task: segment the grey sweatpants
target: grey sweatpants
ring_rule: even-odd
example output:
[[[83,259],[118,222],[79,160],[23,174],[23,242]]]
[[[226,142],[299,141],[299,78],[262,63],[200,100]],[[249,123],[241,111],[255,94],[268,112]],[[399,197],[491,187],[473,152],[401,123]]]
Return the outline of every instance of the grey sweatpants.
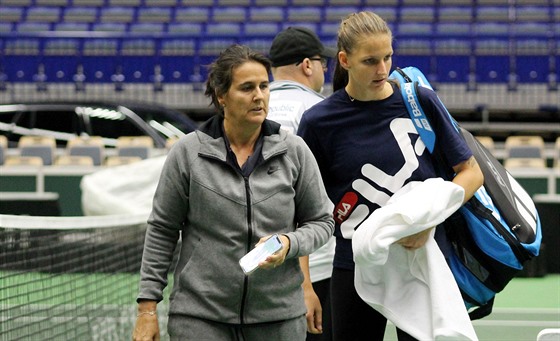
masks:
[[[168,331],[171,341],[200,341],[204,340],[213,341],[260,341],[264,340],[271,341],[302,341],[306,340],[307,323],[304,315],[298,318],[270,323],[247,325],[234,325],[215,322],[182,315],[170,315],[168,321]]]

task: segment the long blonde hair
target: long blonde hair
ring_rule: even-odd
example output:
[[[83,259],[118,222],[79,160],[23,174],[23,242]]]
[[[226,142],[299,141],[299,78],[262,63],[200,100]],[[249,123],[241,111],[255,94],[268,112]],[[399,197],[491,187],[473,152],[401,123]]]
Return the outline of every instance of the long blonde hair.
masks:
[[[337,47],[338,51],[344,51],[349,54],[351,54],[362,37],[368,35],[388,34],[392,39],[392,33],[385,20],[375,13],[370,11],[363,11],[350,14],[342,20],[338,31],[337,40]],[[337,62],[333,77],[333,90],[335,91],[346,86],[348,82],[348,71],[342,67],[337,58]]]

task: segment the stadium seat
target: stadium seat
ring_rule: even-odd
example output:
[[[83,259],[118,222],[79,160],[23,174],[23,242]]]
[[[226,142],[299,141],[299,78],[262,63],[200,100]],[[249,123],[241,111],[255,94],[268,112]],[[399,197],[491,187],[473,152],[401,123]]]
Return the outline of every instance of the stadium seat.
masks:
[[[326,6],[360,6],[361,4],[361,0],[327,0]]]
[[[171,8],[163,7],[142,7],[138,9],[136,23],[166,23],[170,22],[172,17],[172,13]]]
[[[388,23],[391,24],[396,22],[398,17],[397,14],[397,7],[393,6],[375,6],[373,7],[364,7],[365,12],[366,11],[372,11],[379,15],[382,18]]]
[[[144,0],[144,6],[151,7],[174,7],[178,5],[179,1],[180,0]]]
[[[59,155],[55,160],[54,165],[57,166],[94,166],[94,163],[91,157],[87,156],[79,156],[63,155]]]
[[[292,0],[291,5],[294,6],[298,7],[303,6],[323,6],[327,0]]]
[[[273,22],[282,22],[284,19],[284,12],[283,8],[279,7],[275,7],[269,6],[271,7],[256,7],[250,8],[249,13],[249,19],[251,23],[260,22],[264,22],[268,23]]]
[[[2,165],[4,164],[4,160],[6,156],[7,153],[8,143],[7,137],[4,135],[0,135],[0,165]]]
[[[548,39],[544,39],[518,39],[514,42],[515,46],[515,58],[516,74],[520,83],[547,83],[549,75],[553,72],[553,66],[550,62],[550,56],[554,53],[550,50]]]
[[[66,151],[68,156],[84,156],[90,158],[92,165],[98,166],[102,164],[104,160],[105,155],[105,147],[102,138],[99,136],[90,136],[86,137],[77,137],[72,139],[67,142]]]
[[[319,22],[323,20],[321,11],[321,7],[288,7],[287,10],[287,22],[304,22],[315,23]]]
[[[535,168],[542,169],[546,168],[546,163],[544,159],[540,158],[507,158],[504,162],[504,167],[509,170],[513,169],[522,168],[529,168],[533,169]]]
[[[54,7],[50,7],[40,6],[38,7],[29,7],[26,12],[26,16],[25,21],[32,23],[49,23],[58,22],[61,17],[61,12],[60,8]]]
[[[3,57],[3,67],[8,81],[13,82],[34,82],[34,76],[37,72],[38,66],[40,63],[40,40],[35,38],[31,39],[24,39],[10,40],[5,43]]]
[[[289,0],[254,0],[254,5],[257,6],[288,6],[289,2]]]
[[[439,22],[452,23],[471,23],[473,20],[473,12],[472,7],[468,6],[445,6],[439,8],[438,13],[438,18]]]
[[[471,40],[468,38],[463,39],[459,37],[455,38],[441,39],[436,40],[434,44],[435,72],[438,82],[449,83],[464,83],[468,82],[468,76],[473,70],[470,69],[471,49]]]
[[[78,7],[82,7],[80,6],[87,7],[101,7],[105,4],[105,0],[73,0],[72,2],[73,6]]]
[[[545,23],[549,22],[551,18],[550,13],[548,6],[515,6],[515,22],[526,22]]]
[[[329,7],[325,8],[324,17],[324,21],[322,22],[334,22],[338,24],[340,24],[341,20],[351,13],[354,13],[359,11],[359,7],[342,6],[340,7]]]
[[[16,33],[29,33],[46,32],[51,30],[51,23],[41,22],[28,22],[24,21],[16,24],[15,29]]]
[[[43,41],[44,43],[42,53],[41,64],[43,65],[47,82],[56,82],[71,83],[77,71],[78,63],[77,55],[79,54],[79,42],[77,39],[69,38],[56,38]]]
[[[190,83],[190,76],[194,73],[196,48],[196,42],[194,39],[182,38],[164,40],[161,45],[160,55],[158,57],[158,63],[160,67],[160,71],[163,78],[163,83]]]
[[[165,32],[165,27],[163,23],[149,22],[143,22],[141,23],[134,23],[130,24],[128,31],[131,33],[142,34],[160,34]]]
[[[28,7],[32,5],[32,1],[34,0],[0,0],[0,6],[17,6]]]
[[[106,159],[104,163],[105,166],[110,167],[124,165],[129,164],[134,162],[138,162],[142,160],[142,158],[137,156],[123,156],[111,155],[106,158]]]
[[[431,23],[435,22],[436,19],[435,10],[433,7],[402,7],[400,10],[400,23],[418,23],[422,22]]]
[[[477,76],[477,81],[483,83],[507,83],[511,72],[513,70],[510,59],[510,48],[508,40],[492,39],[485,39],[483,40],[476,40],[474,44],[475,66],[475,72]]]
[[[100,15],[99,22],[115,24],[116,23],[129,23],[133,22],[134,18],[134,8],[122,7],[102,7]]]
[[[89,32],[90,30],[90,24],[81,22],[76,23],[72,22],[62,22],[60,23],[56,23],[54,26],[54,31],[61,32]]]
[[[509,13],[509,9],[508,5],[504,6],[479,6],[474,6],[474,14],[476,22],[509,22],[511,19]]]
[[[0,22],[0,33],[10,33],[13,31],[14,25],[11,23]],[[1,45],[0,47],[1,49]]]
[[[210,21],[210,10],[205,7],[189,7],[185,8],[177,8],[175,12],[175,16],[174,23],[189,23],[187,24],[196,23],[204,23]]]
[[[246,21],[246,9],[242,7],[221,7],[219,8],[214,8],[213,12],[212,19],[215,23],[241,23]]]
[[[64,7],[68,5],[68,0],[35,0],[34,6],[47,6]]]
[[[146,83],[151,83],[153,79],[154,71],[156,51],[155,41],[146,39],[133,39],[125,39],[122,43],[120,57],[121,55],[121,70],[125,82]]]
[[[183,2],[181,2],[181,6],[186,6],[184,7],[191,6],[205,6],[210,7],[214,5],[214,0],[179,0]]]
[[[117,7],[121,6],[126,7],[138,7],[142,4],[142,0],[108,0],[108,7]]]
[[[143,159],[150,157],[150,150],[154,147],[154,143],[151,137],[147,136],[119,136],[117,139],[117,143],[116,147],[117,151],[117,155],[121,157],[139,157]]]
[[[517,158],[539,158],[544,160],[544,140],[541,136],[535,135],[527,136],[508,136],[505,141],[506,156],[508,159]]]
[[[279,32],[279,26],[277,23],[265,22],[259,22],[255,23],[253,22],[249,22],[244,25],[244,30],[245,36],[253,37],[264,36],[273,36]]]
[[[399,5],[400,1],[398,0],[363,0],[363,5],[366,6],[378,5],[381,6],[391,6],[395,7]]]
[[[22,20],[24,12],[24,7],[10,7],[0,6],[0,22],[19,22]]]
[[[83,68],[87,83],[112,83],[112,77],[115,73],[120,62],[118,50],[118,40],[114,39],[86,39],[83,43],[82,54],[80,58],[80,62]]]
[[[37,156],[31,156],[11,155],[7,155],[4,161],[4,166],[32,166],[36,167],[39,166],[43,166],[43,160],[41,157]]]
[[[403,7],[412,6],[416,6],[418,5],[435,7],[436,3],[436,0],[402,0],[401,2],[401,6]]]
[[[208,37],[217,36],[241,36],[241,23],[209,23],[206,27],[206,33]]]
[[[18,146],[19,151],[21,156],[28,156],[41,157],[43,165],[52,165],[54,160],[56,147],[56,142],[54,137],[50,136],[44,136],[24,135],[19,139]]]
[[[198,36],[202,35],[203,31],[203,25],[199,23],[177,22],[173,23],[169,23],[167,27],[167,32],[172,35],[193,36]]]
[[[127,24],[121,23],[112,23],[106,22],[108,23],[99,22],[101,23],[96,23],[92,25],[92,31],[97,32],[107,32],[122,33],[126,32],[127,28]]]
[[[217,0],[217,6],[243,6],[247,7],[250,6],[251,2],[251,0]]]
[[[73,6],[65,9],[63,16],[63,22],[70,23],[92,23],[96,21],[98,16],[97,9],[98,8],[90,7]]]

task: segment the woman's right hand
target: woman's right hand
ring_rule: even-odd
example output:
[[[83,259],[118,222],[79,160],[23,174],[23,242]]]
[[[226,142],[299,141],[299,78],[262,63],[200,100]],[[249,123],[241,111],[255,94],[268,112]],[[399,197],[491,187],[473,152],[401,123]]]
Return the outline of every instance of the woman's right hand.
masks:
[[[136,322],[133,334],[133,341],[160,341],[160,336],[159,327],[157,314],[155,315],[142,315],[138,316]]]
[[[141,300],[138,305],[138,311],[137,318],[135,326],[133,333],[133,341],[159,341],[160,337],[159,326],[157,312],[157,302],[149,300]]]

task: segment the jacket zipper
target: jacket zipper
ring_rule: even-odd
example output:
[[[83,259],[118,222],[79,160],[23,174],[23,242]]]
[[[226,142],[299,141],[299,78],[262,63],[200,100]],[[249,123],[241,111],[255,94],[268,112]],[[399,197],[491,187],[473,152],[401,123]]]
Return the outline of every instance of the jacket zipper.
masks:
[[[248,237],[247,244],[246,253],[251,250],[251,243],[253,231],[252,228],[251,203],[251,197],[250,192],[249,181],[248,177],[243,176],[244,180],[246,193],[247,203],[247,215]],[[243,291],[242,296],[240,312],[240,324],[244,324],[244,315],[245,305],[248,289],[248,282],[249,278],[248,275],[245,275],[243,287]]]

